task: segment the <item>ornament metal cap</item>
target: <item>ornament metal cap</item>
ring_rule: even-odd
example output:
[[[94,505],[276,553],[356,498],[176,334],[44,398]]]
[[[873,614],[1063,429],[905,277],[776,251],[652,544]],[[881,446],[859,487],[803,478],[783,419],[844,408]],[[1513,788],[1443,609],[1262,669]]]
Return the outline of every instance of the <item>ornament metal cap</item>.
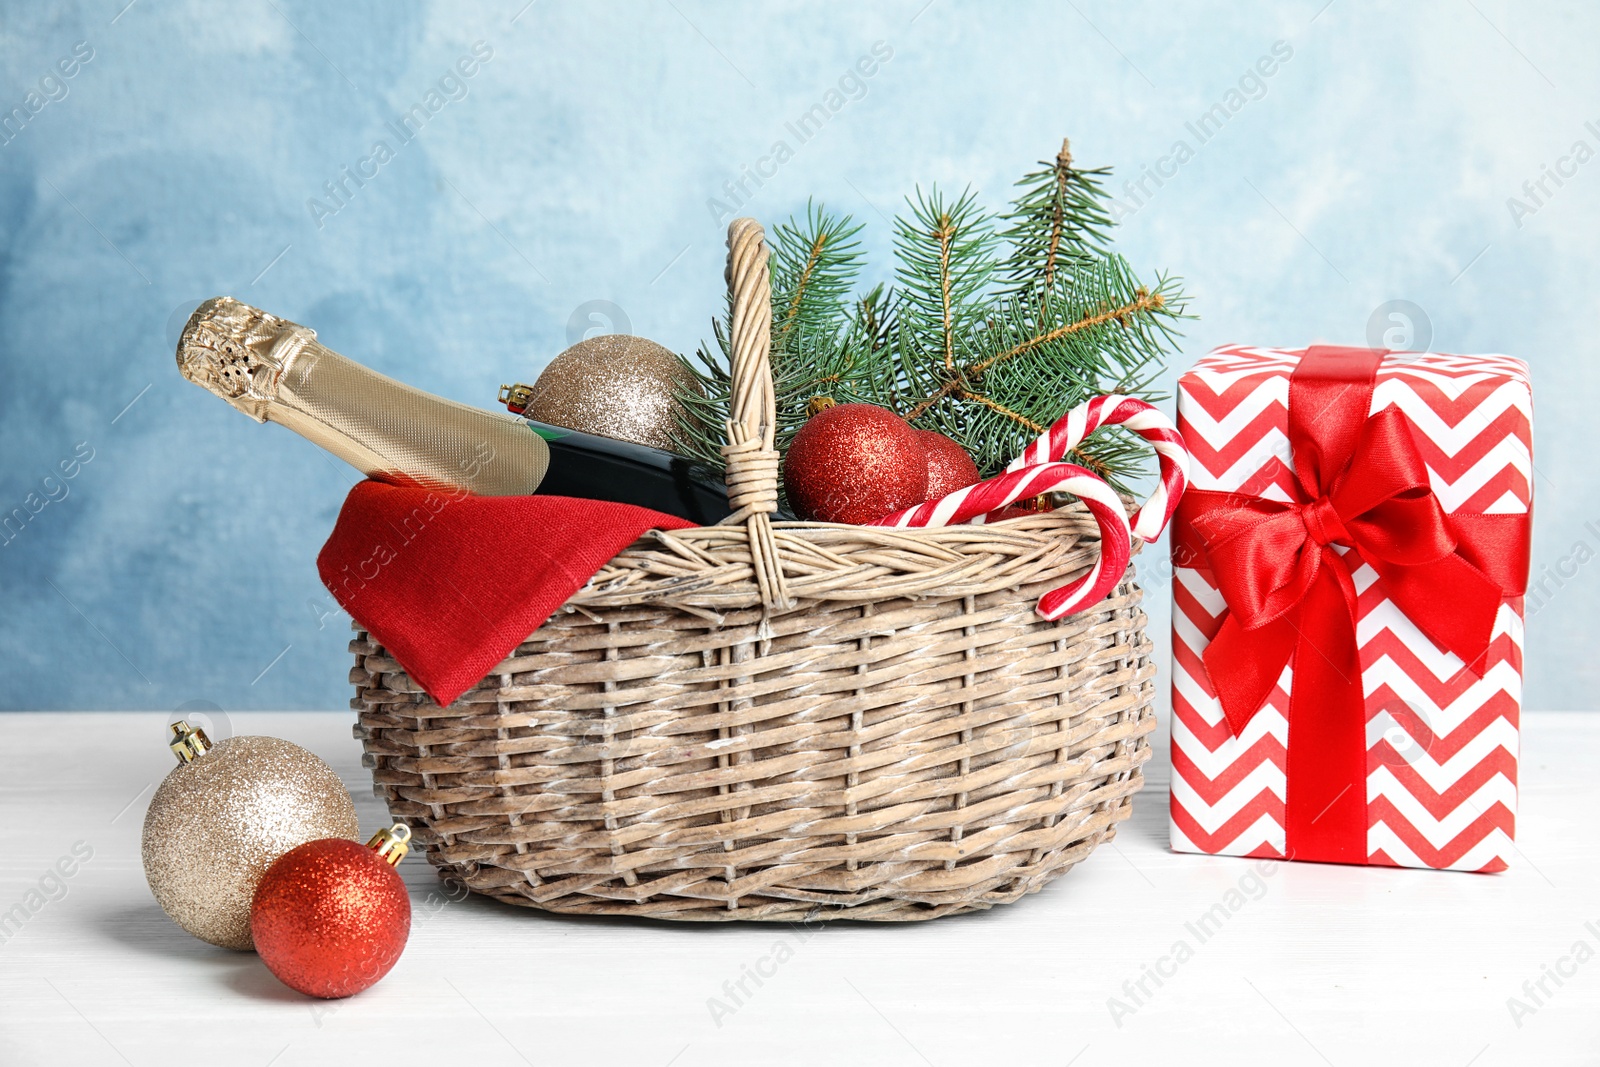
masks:
[[[171,724],[173,738],[168,745],[181,763],[188,763],[209,751],[212,745],[203,728],[192,726],[185,720],[179,719]]]
[[[366,845],[375,851],[379,857],[392,866],[397,865],[409,851],[408,843],[411,837],[411,831],[405,823],[395,823],[389,828],[378,831]]]
[[[531,402],[534,391],[534,387],[521,383],[514,384],[501,384],[497,399],[513,413],[519,415],[523,414]]]

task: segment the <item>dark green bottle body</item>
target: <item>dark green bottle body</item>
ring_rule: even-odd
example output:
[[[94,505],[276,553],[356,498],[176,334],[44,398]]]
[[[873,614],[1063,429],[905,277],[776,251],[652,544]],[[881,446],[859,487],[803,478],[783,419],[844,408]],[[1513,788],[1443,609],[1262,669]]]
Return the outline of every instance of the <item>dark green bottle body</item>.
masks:
[[[722,473],[705,463],[648,446],[585,433],[524,419],[530,429],[546,441],[551,452],[549,469],[535,492],[539,494],[604,500],[635,505],[682,517],[699,525],[713,525],[732,513]]]

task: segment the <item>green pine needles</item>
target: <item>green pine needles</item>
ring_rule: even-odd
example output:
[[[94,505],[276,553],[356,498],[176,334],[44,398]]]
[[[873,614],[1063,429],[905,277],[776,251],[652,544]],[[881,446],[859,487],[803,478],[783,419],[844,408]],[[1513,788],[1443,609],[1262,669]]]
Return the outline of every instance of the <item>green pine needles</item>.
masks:
[[[1158,274],[1148,286],[1110,246],[1110,219],[1101,182],[1109,168],[1078,169],[1064,141],[1059,155],[1017,183],[1021,193],[1004,216],[987,213],[970,190],[955,199],[920,189],[894,224],[895,281],[857,293],[865,259],[857,238],[861,227],[816,205],[769,232],[773,314],[771,356],[778,408],[777,445],[782,451],[820,398],[873,403],[897,412],[916,427],[941,431],[964,447],[986,477],[997,472],[1060,415],[1092,395],[1115,392],[1157,399],[1151,384],[1174,348],[1184,301],[1177,279]],[[685,393],[678,432],[680,450],[718,465],[729,401],[727,316],[714,325],[715,355],[703,345],[690,366],[702,394]],[[1119,430],[1096,433],[1071,458],[1123,488],[1143,471],[1147,450]]]

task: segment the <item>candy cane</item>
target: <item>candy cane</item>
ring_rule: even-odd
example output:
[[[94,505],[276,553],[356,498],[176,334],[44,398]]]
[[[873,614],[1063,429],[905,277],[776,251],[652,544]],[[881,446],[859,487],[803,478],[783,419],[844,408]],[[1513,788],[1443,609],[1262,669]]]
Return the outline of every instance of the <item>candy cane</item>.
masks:
[[[1098,396],[1069,411],[1012,461],[1006,470],[1011,471],[1063,459],[1087,437],[1104,425],[1121,425],[1150,442],[1158,456],[1160,484],[1131,520],[1132,532],[1146,542],[1153,541],[1160,533],[1175,510],[1188,481],[1189,453],[1181,436],[1171,421],[1155,407],[1136,398],[1120,395]]]
[[[1131,530],[1120,499],[1102,479],[1082,467],[1062,462],[1048,462],[1001,474],[926,503],[885,516],[871,525],[906,528],[955,525],[984,518],[1019,500],[1054,491],[1068,492],[1080,498],[1096,519],[1101,537],[1101,554],[1087,574],[1068,585],[1050,591],[1040,599],[1037,610],[1044,619],[1055,620],[1101,600],[1121,580],[1131,557]]]
[[[1098,396],[1068,412],[1010,463],[1004,473],[935,500],[885,516],[872,525],[909,528],[986,522],[1014,502],[1049,492],[1068,492],[1082,500],[1096,520],[1101,534],[1101,554],[1087,575],[1042,596],[1036,609],[1043,618],[1055,620],[1099,601],[1119,582],[1130,561],[1133,535],[1150,542],[1158,536],[1176,508],[1188,480],[1189,453],[1176,427],[1158,409],[1131,396]],[[1159,457],[1160,483],[1150,498],[1138,509],[1131,524],[1118,497],[1102,479],[1086,469],[1063,461],[1063,457],[1102,425],[1122,425],[1150,442]]]

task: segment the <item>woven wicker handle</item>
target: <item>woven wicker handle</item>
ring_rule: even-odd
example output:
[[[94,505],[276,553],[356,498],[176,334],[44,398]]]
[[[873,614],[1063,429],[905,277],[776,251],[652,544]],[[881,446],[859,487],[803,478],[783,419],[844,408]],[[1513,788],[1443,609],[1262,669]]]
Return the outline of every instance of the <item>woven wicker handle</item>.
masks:
[[[776,406],[769,357],[771,327],[770,278],[763,228],[752,218],[739,218],[730,223],[727,241],[729,249],[726,276],[731,302],[730,356],[731,390],[730,416],[726,424],[727,444],[722,447],[730,502],[735,510],[724,522],[746,524],[751,563],[764,606],[770,610],[789,606],[790,602],[769,517],[777,508],[779,456],[775,448]]]

